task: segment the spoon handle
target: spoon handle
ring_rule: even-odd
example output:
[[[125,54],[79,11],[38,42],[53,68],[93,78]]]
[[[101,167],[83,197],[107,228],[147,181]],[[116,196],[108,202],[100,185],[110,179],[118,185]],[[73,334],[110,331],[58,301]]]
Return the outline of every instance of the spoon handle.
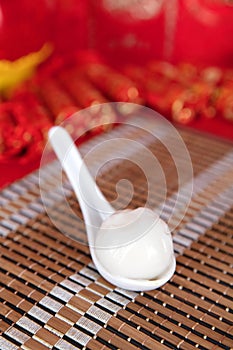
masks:
[[[114,212],[114,210],[102,193],[96,184],[93,178],[89,172],[73,140],[66,130],[62,127],[56,126],[49,129],[49,140],[73,188],[80,205],[85,221],[85,225],[98,225],[110,215]]]

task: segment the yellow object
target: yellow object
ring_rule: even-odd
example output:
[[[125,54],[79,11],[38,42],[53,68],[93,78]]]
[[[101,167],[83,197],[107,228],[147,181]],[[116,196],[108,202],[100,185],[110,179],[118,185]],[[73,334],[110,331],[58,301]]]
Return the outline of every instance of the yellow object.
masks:
[[[39,51],[33,52],[14,61],[6,60],[0,60],[0,93],[7,96],[19,85],[24,81],[31,77],[38,65],[44,61],[52,52],[52,47],[50,44],[46,43]]]

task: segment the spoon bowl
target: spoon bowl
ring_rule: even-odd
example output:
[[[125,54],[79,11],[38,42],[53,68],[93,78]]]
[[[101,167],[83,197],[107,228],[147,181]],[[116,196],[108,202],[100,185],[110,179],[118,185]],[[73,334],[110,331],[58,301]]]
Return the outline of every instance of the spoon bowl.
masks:
[[[80,205],[84,217],[90,252],[94,263],[99,273],[109,282],[121,288],[136,291],[145,291],[158,288],[167,282],[175,272],[176,262],[174,254],[172,254],[169,265],[158,278],[152,279],[132,278],[124,277],[119,274],[114,274],[103,265],[97,257],[95,243],[96,245],[96,239],[102,224],[116,212],[114,208],[110,204],[97,186],[93,178],[89,172],[74,142],[66,130],[58,125],[49,129],[49,140],[72,186]]]

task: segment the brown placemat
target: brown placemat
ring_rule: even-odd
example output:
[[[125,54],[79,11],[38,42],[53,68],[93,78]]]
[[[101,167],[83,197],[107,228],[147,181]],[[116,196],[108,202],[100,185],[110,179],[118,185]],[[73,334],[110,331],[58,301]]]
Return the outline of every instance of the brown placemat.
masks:
[[[59,232],[44,210],[40,197],[40,190],[38,186],[38,171],[4,189],[0,194],[1,209],[0,214],[0,303],[1,318],[0,327],[0,349],[110,349],[193,349],[230,349],[233,345],[233,306],[232,276],[233,188],[232,184],[233,172],[233,149],[231,143],[181,128],[180,133],[188,148],[192,159],[194,172],[194,184],[192,200],[184,217],[173,232],[173,237],[177,263],[176,271],[172,279],[159,289],[142,293],[125,291],[110,284],[100,277],[91,261],[88,248],[81,240],[85,241],[85,227],[71,215],[67,218],[66,208],[56,193],[48,195],[54,216],[73,232],[74,226],[80,242],[76,242]],[[121,150],[122,159],[108,163],[99,174],[98,183],[109,200],[114,200],[117,196],[115,184],[122,178],[130,180],[134,187],[133,197],[129,201],[129,207],[144,206],[148,197],[145,175],[131,159],[136,159],[138,152],[134,150]],[[177,183],[171,158],[164,148],[163,144],[152,139],[148,133],[124,125],[83,145],[81,150],[84,154],[92,146],[112,137],[126,136],[144,143],[159,160],[166,173],[168,197],[162,212],[164,219],[168,217],[173,207],[177,189]],[[119,195],[117,205],[125,205],[125,198],[129,198],[128,181],[119,183]],[[78,204],[67,182],[65,184],[69,204],[81,218]],[[57,166],[56,162],[46,166],[44,173],[45,180],[49,182],[56,172]],[[149,203],[156,208],[160,205],[161,195],[155,188]],[[173,217],[173,221],[180,219],[178,210]],[[114,153],[116,149],[108,150]]]

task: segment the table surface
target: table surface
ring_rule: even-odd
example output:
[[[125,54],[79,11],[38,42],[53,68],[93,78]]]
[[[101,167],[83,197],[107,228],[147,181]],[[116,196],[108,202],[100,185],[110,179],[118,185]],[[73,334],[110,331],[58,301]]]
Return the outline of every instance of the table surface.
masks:
[[[233,143],[183,128],[179,132],[189,151],[194,176],[183,183],[178,183],[176,173],[177,167],[165,146],[172,141],[166,130],[160,130],[159,138],[144,130],[156,130],[156,121],[139,120],[141,128],[123,125],[105,134],[95,137],[80,147],[81,154],[86,155],[95,150],[87,160],[91,172],[97,175],[98,184],[108,199],[118,208],[149,205],[153,210],[160,212],[161,217],[171,225],[177,265],[174,277],[159,289],[141,293],[124,290],[110,284],[99,275],[90,257],[81,212],[67,179],[63,176],[63,191],[61,191],[61,172],[59,164],[55,161],[45,166],[41,171],[37,171],[3,189],[0,194],[0,275],[0,315],[0,348],[4,350],[21,348],[26,349],[167,349],[230,349],[233,344],[232,276],[233,216],[233,167]],[[136,144],[145,148],[157,159],[163,170],[167,188],[165,195],[156,187],[149,187],[147,174],[139,166],[143,156]],[[187,164],[181,153],[181,168],[185,174]],[[109,140],[108,147],[98,152],[98,146]],[[112,141],[121,138],[129,140],[127,148],[122,142]],[[145,157],[146,170],[150,165],[151,159]],[[192,187],[192,197],[190,198],[190,183]]]

